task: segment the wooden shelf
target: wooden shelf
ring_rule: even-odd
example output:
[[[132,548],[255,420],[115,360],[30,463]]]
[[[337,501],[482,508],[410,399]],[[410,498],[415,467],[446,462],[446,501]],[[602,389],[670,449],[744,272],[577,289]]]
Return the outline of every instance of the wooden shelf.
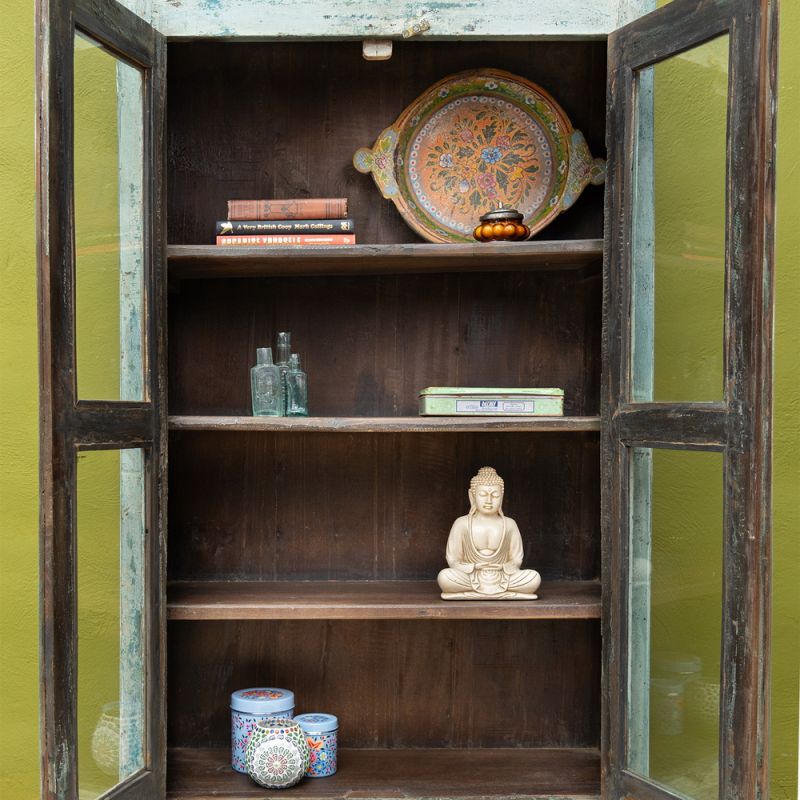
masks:
[[[446,601],[441,599],[436,581],[243,581],[233,582],[208,581],[204,582],[173,582],[168,587],[168,620],[206,620],[413,619],[600,619],[600,584],[596,581],[544,581],[536,601]]]
[[[234,416],[169,415],[169,429],[179,431],[239,431],[376,433],[431,432],[567,432],[600,431],[600,416],[566,417],[466,417],[462,416],[410,417],[268,417]]]
[[[514,243],[469,244],[365,244],[350,246],[282,247],[222,247],[214,245],[172,245],[167,248],[170,279],[178,279],[283,276],[361,275],[414,273],[467,272],[579,269],[602,260],[604,243],[600,238],[551,241],[540,240]]]
[[[167,769],[167,797],[171,800],[196,800],[278,797],[302,800],[317,798],[389,798],[407,800],[414,798],[498,798],[522,800],[568,797],[572,800],[595,800],[600,794],[600,758],[598,750],[585,748],[499,749],[340,749],[337,774],[326,779],[307,779],[288,790],[268,791],[258,786],[249,778],[230,769],[230,749],[170,748]]]

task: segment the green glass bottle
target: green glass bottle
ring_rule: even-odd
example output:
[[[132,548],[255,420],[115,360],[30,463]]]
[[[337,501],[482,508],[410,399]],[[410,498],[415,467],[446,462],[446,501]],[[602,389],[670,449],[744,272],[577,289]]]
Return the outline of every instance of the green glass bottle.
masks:
[[[286,373],[286,393],[287,401],[286,416],[308,416],[307,374],[300,367],[300,356],[296,353],[292,353],[289,362],[289,367]]]
[[[251,368],[251,393],[253,416],[285,416],[285,394],[282,381],[280,368],[272,362],[272,347],[257,348],[257,364]]]
[[[276,364],[280,370],[282,384],[284,395],[284,408],[288,407],[286,376],[289,369],[289,363],[291,351],[291,332],[287,331],[281,331],[277,333]],[[283,414],[286,415],[286,410]]]

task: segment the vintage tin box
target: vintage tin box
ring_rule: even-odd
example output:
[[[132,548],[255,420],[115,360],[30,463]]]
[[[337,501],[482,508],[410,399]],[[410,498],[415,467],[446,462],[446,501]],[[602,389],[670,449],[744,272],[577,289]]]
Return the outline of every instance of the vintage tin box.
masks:
[[[293,692],[285,689],[261,687],[238,690],[232,693],[230,703],[231,712],[232,752],[232,769],[246,774],[246,749],[250,736],[260,722],[276,717],[293,718],[295,701]]]
[[[562,389],[550,388],[513,388],[429,387],[420,392],[420,415],[484,415],[563,416],[563,407],[564,393]]]
[[[338,719],[335,715],[323,713],[307,713],[296,716],[295,720],[303,730],[311,752],[310,765],[306,773],[306,777],[327,777],[335,774],[337,767]]]

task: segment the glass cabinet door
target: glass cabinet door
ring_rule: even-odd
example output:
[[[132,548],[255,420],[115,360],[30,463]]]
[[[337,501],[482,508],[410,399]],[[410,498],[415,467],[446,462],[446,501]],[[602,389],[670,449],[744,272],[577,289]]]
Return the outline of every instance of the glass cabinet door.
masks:
[[[615,800],[736,800],[766,796],[765,719],[768,641],[769,449],[771,306],[771,180],[774,7],[754,0],[676,0],[614,33],[609,40],[609,160],[603,421],[604,646],[605,654],[604,797]]]
[[[42,796],[48,800],[163,799],[165,787],[164,704],[164,474],[166,461],[164,351],[165,247],[161,228],[165,63],[164,39],[138,17],[112,0],[64,0],[39,4],[39,27],[39,241],[41,408],[41,553]]]

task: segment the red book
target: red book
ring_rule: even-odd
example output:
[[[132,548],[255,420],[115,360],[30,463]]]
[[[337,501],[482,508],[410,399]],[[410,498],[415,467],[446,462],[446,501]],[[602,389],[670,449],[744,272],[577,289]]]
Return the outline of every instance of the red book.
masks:
[[[305,219],[342,219],[347,217],[347,198],[305,198],[299,199],[264,200],[228,200],[228,220],[282,220]]]
[[[356,245],[356,235],[347,234],[277,234],[275,235],[246,235],[240,236],[234,235],[216,236],[216,245],[221,246],[292,246],[300,245],[304,246],[325,245]]]

